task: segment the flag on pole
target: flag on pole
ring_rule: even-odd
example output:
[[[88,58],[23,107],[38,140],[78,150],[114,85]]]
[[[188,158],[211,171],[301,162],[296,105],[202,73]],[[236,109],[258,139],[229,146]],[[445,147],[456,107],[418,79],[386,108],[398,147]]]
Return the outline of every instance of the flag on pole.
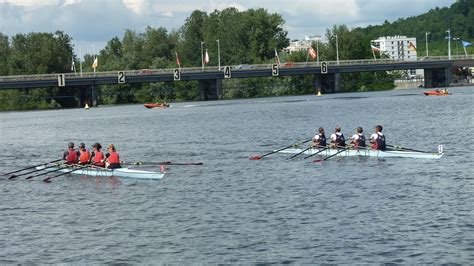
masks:
[[[408,49],[409,49],[416,52],[416,48],[414,44],[410,41],[408,43],[408,47],[407,45]]]
[[[277,51],[275,47],[275,60],[278,65],[282,64],[280,63],[280,59]]]
[[[176,58],[176,63],[180,69],[180,62],[177,52],[175,52]]]
[[[207,49],[206,49],[204,61],[205,64],[208,64],[209,62],[209,57]]]
[[[315,50],[314,50],[312,46],[310,46],[310,49],[309,47],[308,52],[312,59],[316,59],[317,58],[317,54]]]
[[[96,57],[93,62],[92,67],[94,70],[98,67],[98,58]]]
[[[466,48],[467,47],[472,45],[472,43],[466,41],[462,41],[463,47],[463,48],[465,52],[466,57],[468,57],[467,51]]]
[[[373,45],[371,45],[371,48],[373,52],[380,52],[380,48],[377,47]]]

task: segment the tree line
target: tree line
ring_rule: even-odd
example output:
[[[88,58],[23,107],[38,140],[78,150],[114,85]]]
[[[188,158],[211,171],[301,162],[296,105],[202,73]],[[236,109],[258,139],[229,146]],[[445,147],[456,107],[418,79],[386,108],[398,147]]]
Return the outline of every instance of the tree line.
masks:
[[[218,42],[221,53],[221,65],[257,64],[275,62],[275,50],[280,51],[280,57],[283,62],[303,62],[307,60],[307,51],[288,54],[281,53],[290,41],[284,28],[285,21],[280,14],[270,13],[265,9],[250,9],[242,12],[233,7],[208,13],[196,10],[191,14],[180,29],[169,31],[162,27],[148,27],[142,32],[127,29],[121,38],[115,37],[108,41],[105,48],[101,50],[97,56],[99,61],[98,71],[175,68],[177,54],[182,67],[201,67],[201,47],[209,53],[210,65],[217,66],[217,48]],[[424,38],[425,31],[431,31],[432,45],[430,45],[430,54],[442,54],[442,39],[438,48],[434,38],[440,38],[445,30],[438,28],[452,25],[451,32],[459,32],[459,36],[472,36],[472,14],[473,0],[459,0],[449,8],[435,9],[423,15],[380,25],[351,29],[344,25],[336,25],[326,31],[325,36],[328,42],[318,43],[320,60],[336,60],[336,34],[338,38],[339,60],[368,59],[373,57],[370,47],[370,40],[389,35],[399,35],[416,36],[419,40]],[[0,76],[17,75],[63,73],[71,72],[71,65],[73,59],[77,68],[82,60],[83,71],[91,72],[95,55],[87,54],[80,59],[73,51],[72,39],[65,32],[58,31],[54,33],[40,33],[18,34],[10,38],[0,32]],[[146,84],[106,85],[98,87],[99,100],[100,104],[138,103],[163,100],[168,101],[198,100],[200,95],[197,82],[183,82],[155,83]],[[234,79],[224,81],[224,99],[237,98],[305,94],[314,93],[314,76],[293,76],[291,77]],[[10,90],[0,91],[0,109],[6,110],[11,109],[50,108],[77,106],[78,90],[72,89],[45,88],[41,89]],[[362,73],[342,74],[342,91],[353,91],[391,89],[396,75],[383,72]],[[418,53],[422,51],[419,44]]]

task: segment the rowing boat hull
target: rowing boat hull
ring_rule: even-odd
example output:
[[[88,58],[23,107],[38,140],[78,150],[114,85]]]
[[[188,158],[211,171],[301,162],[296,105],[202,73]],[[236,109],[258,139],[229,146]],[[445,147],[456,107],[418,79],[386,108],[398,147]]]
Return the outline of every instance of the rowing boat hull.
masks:
[[[446,96],[450,94],[448,92],[436,91],[424,91],[423,93],[427,96]]]
[[[108,169],[103,168],[99,168],[93,167],[95,168],[85,168],[74,170],[71,174],[92,176],[109,177],[113,176],[118,177],[126,178],[145,179],[160,179],[164,177],[164,173],[155,172],[140,170],[126,168]],[[61,168],[62,169],[56,168],[58,172],[69,172],[73,170],[71,167]],[[45,167],[37,167],[37,169],[41,169]],[[54,168],[47,168],[52,170],[56,169]]]
[[[149,109],[158,108],[167,108],[171,106],[169,104],[161,103],[162,104],[156,103],[145,103],[144,106]]]
[[[352,149],[348,149],[344,151],[340,152],[340,150],[334,149],[326,149],[328,150],[321,151],[317,156],[325,157],[333,155],[339,152],[340,153],[334,156],[345,157],[358,157],[356,156],[369,157],[383,158],[392,157],[407,158],[426,159],[440,159],[445,153],[429,153],[409,151],[401,151],[395,150],[385,151],[366,149],[356,150]],[[302,152],[304,150],[296,148],[281,150],[280,153],[295,154]],[[321,150],[315,149],[310,149],[302,153],[306,155],[311,155],[316,153]]]

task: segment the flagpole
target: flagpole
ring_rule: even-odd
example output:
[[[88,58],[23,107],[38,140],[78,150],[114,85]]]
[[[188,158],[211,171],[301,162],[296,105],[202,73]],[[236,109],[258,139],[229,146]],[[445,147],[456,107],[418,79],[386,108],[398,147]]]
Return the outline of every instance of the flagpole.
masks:
[[[309,48],[308,47],[307,52],[306,65],[309,59]]]
[[[202,40],[201,43],[201,59],[202,67],[202,71],[204,71],[204,55],[203,46],[204,42]]]
[[[451,48],[450,43],[451,39],[450,30],[449,28],[446,32],[448,33],[448,59],[451,60]]]
[[[96,58],[95,51],[95,44],[91,45],[93,46],[93,51],[94,57],[93,55],[94,59],[94,63]],[[96,67],[93,67],[94,73],[94,77],[96,74]]]
[[[338,43],[338,36],[337,34],[335,35],[336,41],[336,53],[337,59],[336,57],[337,61],[338,66],[339,64],[339,58]]]
[[[430,34],[430,32],[425,32],[426,44],[426,56],[427,58],[429,53],[428,52],[428,34]]]
[[[220,43],[219,39],[215,40],[217,41],[218,55],[218,70],[221,70],[220,55]]]
[[[316,40],[316,44],[317,50],[316,48],[317,56],[317,63],[319,66],[319,40]]]
[[[82,65],[82,47],[78,48],[80,49],[80,56],[79,60],[80,64],[80,74],[81,78],[83,76]]]
[[[466,46],[463,45],[463,46],[465,53],[467,59],[468,57],[466,49]]]

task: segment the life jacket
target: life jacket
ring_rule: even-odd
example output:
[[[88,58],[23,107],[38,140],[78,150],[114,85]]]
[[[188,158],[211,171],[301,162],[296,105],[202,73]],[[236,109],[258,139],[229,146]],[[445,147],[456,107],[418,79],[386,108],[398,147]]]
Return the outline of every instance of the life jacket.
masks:
[[[385,137],[382,133],[378,132],[377,133],[377,139],[375,139],[375,142],[372,148],[378,150],[382,150],[382,151],[386,150],[386,142]]]
[[[345,147],[345,138],[343,134],[341,133],[339,134],[335,133],[336,137],[336,139],[334,143],[335,143],[337,147]]]
[[[358,133],[356,134],[360,137],[354,142],[354,146],[356,149],[360,147],[366,147],[366,140],[364,135],[360,133]]]
[[[111,164],[120,164],[119,154],[116,152],[111,152],[108,158],[108,162]]]
[[[72,164],[76,163],[78,158],[77,153],[74,149],[70,148],[67,151],[67,156],[66,154],[65,160],[67,164]]]
[[[79,163],[82,164],[86,164],[88,163],[90,158],[90,154],[88,150],[81,150],[83,149],[79,150],[80,154],[79,159]]]
[[[325,147],[327,145],[326,142],[326,138],[324,134],[319,134],[319,138],[318,139],[313,141],[313,143],[317,145],[318,149],[320,147]]]
[[[103,152],[99,151],[94,151],[94,155],[92,161],[94,165],[102,167],[105,167],[105,162],[103,162],[104,158],[104,156]]]

